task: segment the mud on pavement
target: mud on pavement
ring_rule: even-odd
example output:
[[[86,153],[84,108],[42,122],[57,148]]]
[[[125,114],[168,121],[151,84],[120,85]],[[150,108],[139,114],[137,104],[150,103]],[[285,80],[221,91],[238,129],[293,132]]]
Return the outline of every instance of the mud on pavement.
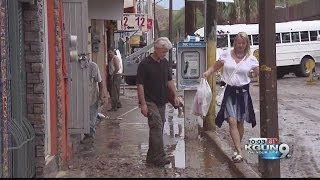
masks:
[[[279,137],[280,141],[289,145],[292,156],[290,159],[286,159],[280,160],[281,177],[320,177],[320,135],[319,131],[320,119],[320,81],[317,81],[317,85],[306,85],[306,78],[298,78],[293,75],[286,75],[283,79],[279,79],[277,84],[278,94],[278,109]],[[256,137],[260,137],[260,124],[259,87],[252,85],[250,89],[256,115],[257,123],[256,127],[252,128],[251,124],[245,123],[245,131],[242,143],[242,148],[244,149],[244,145],[248,143],[249,138]],[[225,122],[221,128],[216,128],[215,134],[228,143],[232,148],[233,146],[232,140],[230,136],[227,123]],[[246,162],[252,166],[257,173],[259,173],[258,163],[258,159],[257,155],[248,154],[244,150],[243,154]],[[233,154],[229,154],[230,157]]]
[[[137,104],[136,91],[134,90],[126,90],[125,96],[121,96],[123,107],[116,112],[109,113],[110,119],[105,119],[100,122],[97,128],[97,134],[94,142],[85,142],[79,146],[78,152],[70,163],[68,174],[70,178],[76,174],[83,173],[82,177],[167,177],[171,178],[178,177],[237,177],[237,175],[231,171],[226,161],[218,155],[214,148],[208,143],[206,139],[191,140],[187,141],[184,139],[183,122],[183,118],[177,118],[178,112],[171,107],[167,108],[167,115],[172,117],[167,119],[164,131],[165,150],[172,159],[172,163],[163,168],[146,165],[145,161],[148,148],[148,135],[149,131],[147,121],[141,114]],[[120,117],[123,119],[116,118]]]
[[[68,172],[64,172],[60,177],[178,177],[239,177],[232,171],[227,162],[205,139],[201,139],[194,141],[188,141],[184,139],[183,120],[178,118],[167,118],[164,138],[166,146],[167,153],[173,156],[172,163],[164,168],[146,166],[145,162],[145,158],[148,147],[148,127],[146,119],[141,115],[140,110],[137,106],[137,99],[135,89],[126,89],[125,96],[121,96],[124,106],[120,111],[108,114],[111,119],[105,119],[98,124],[97,133],[97,137],[94,143],[90,143],[81,144],[77,153],[70,164]],[[311,86],[307,86],[304,78],[297,78],[293,76],[286,76],[285,78],[278,80],[278,111],[279,131],[280,141],[289,145],[292,155],[292,159],[284,159],[280,161],[281,167],[281,177],[320,177],[320,135],[319,131],[320,113],[320,81],[315,85]],[[251,86],[251,92],[257,119],[257,126],[251,129],[251,124],[245,123],[245,132],[242,144],[243,149],[249,138],[254,137],[260,137],[259,86]],[[215,134],[223,141],[231,147],[233,146],[232,140],[229,134],[228,126],[225,122],[221,128],[216,128]],[[258,159],[256,155],[248,154],[244,152],[245,161],[259,174]],[[167,115],[171,113],[174,117],[178,116],[176,110],[169,109]],[[121,120],[116,118],[121,116]]]

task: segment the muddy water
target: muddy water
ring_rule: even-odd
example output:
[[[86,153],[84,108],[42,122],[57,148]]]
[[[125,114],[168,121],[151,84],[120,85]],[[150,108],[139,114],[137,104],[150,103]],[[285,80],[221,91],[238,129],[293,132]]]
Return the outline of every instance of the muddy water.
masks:
[[[279,136],[280,140],[290,146],[290,154],[293,156],[289,159],[284,159],[280,160],[281,169],[281,178],[292,178],[296,177],[301,178],[316,177],[320,177],[320,135],[319,131],[320,115],[320,81],[316,80],[316,85],[307,85],[306,78],[298,78],[291,74],[292,75],[286,75],[284,78],[277,81],[278,114]],[[250,90],[256,115],[257,125],[255,128],[251,128],[251,124],[247,123],[244,124],[245,128],[242,144],[243,149],[249,138],[256,137],[260,137],[260,110],[259,87],[252,85]],[[228,144],[232,145],[232,140],[229,133],[229,128],[227,123],[224,123],[221,128],[216,128],[216,135],[225,140]],[[256,172],[258,172],[258,159],[256,155],[244,153],[244,158],[247,163],[253,167]],[[318,69],[319,72],[320,67]]]
[[[122,117],[121,121],[116,118],[110,119],[106,119],[100,122],[97,129],[97,135],[94,142],[85,142],[80,145],[79,151],[73,161],[71,171],[85,172],[86,177],[236,177],[235,173],[231,172],[226,160],[220,157],[214,148],[210,145],[206,139],[184,140],[184,126],[183,117],[178,118],[178,111],[169,107],[167,111],[167,121],[165,124],[164,134],[165,150],[170,157],[171,155],[172,163],[162,168],[146,165],[145,161],[148,148],[148,125],[146,119],[140,114],[140,110],[132,106],[131,110],[126,110],[126,112],[119,113],[117,117]],[[130,100],[127,101],[122,104],[130,104]]]

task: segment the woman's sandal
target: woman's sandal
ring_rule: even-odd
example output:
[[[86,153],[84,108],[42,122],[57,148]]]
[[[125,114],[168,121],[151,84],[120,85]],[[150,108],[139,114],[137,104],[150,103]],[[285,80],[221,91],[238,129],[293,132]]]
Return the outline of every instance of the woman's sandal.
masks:
[[[239,163],[243,161],[243,157],[239,154],[237,154],[233,159],[234,163]]]
[[[238,154],[236,153],[238,152],[234,152],[234,154],[231,158],[233,161],[234,159]]]

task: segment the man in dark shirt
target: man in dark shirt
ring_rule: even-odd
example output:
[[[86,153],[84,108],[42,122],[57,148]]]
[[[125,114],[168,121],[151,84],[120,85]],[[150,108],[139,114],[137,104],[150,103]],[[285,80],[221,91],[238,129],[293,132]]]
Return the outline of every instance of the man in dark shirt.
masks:
[[[176,106],[180,103],[178,99],[175,86],[172,80],[172,74],[168,61],[164,58],[168,52],[172,47],[172,45],[168,38],[162,37],[157,39],[154,43],[154,52],[143,60],[139,65],[137,72],[137,88],[139,101],[141,112],[144,116],[148,118],[149,132],[149,147],[146,160],[147,164],[153,164],[157,166],[163,166],[170,163],[170,158],[167,157],[164,151],[163,136],[163,129],[165,121],[165,109],[167,101],[167,89],[169,88],[173,95]]]

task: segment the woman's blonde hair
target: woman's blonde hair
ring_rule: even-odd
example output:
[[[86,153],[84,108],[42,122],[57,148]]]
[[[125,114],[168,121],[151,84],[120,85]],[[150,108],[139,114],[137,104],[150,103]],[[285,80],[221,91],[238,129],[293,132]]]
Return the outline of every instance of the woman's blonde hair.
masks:
[[[235,44],[237,37],[241,38],[247,42],[247,44],[245,50],[246,57],[250,56],[251,55],[250,46],[250,40],[248,36],[245,32],[239,32],[236,36],[233,43],[235,48]]]

